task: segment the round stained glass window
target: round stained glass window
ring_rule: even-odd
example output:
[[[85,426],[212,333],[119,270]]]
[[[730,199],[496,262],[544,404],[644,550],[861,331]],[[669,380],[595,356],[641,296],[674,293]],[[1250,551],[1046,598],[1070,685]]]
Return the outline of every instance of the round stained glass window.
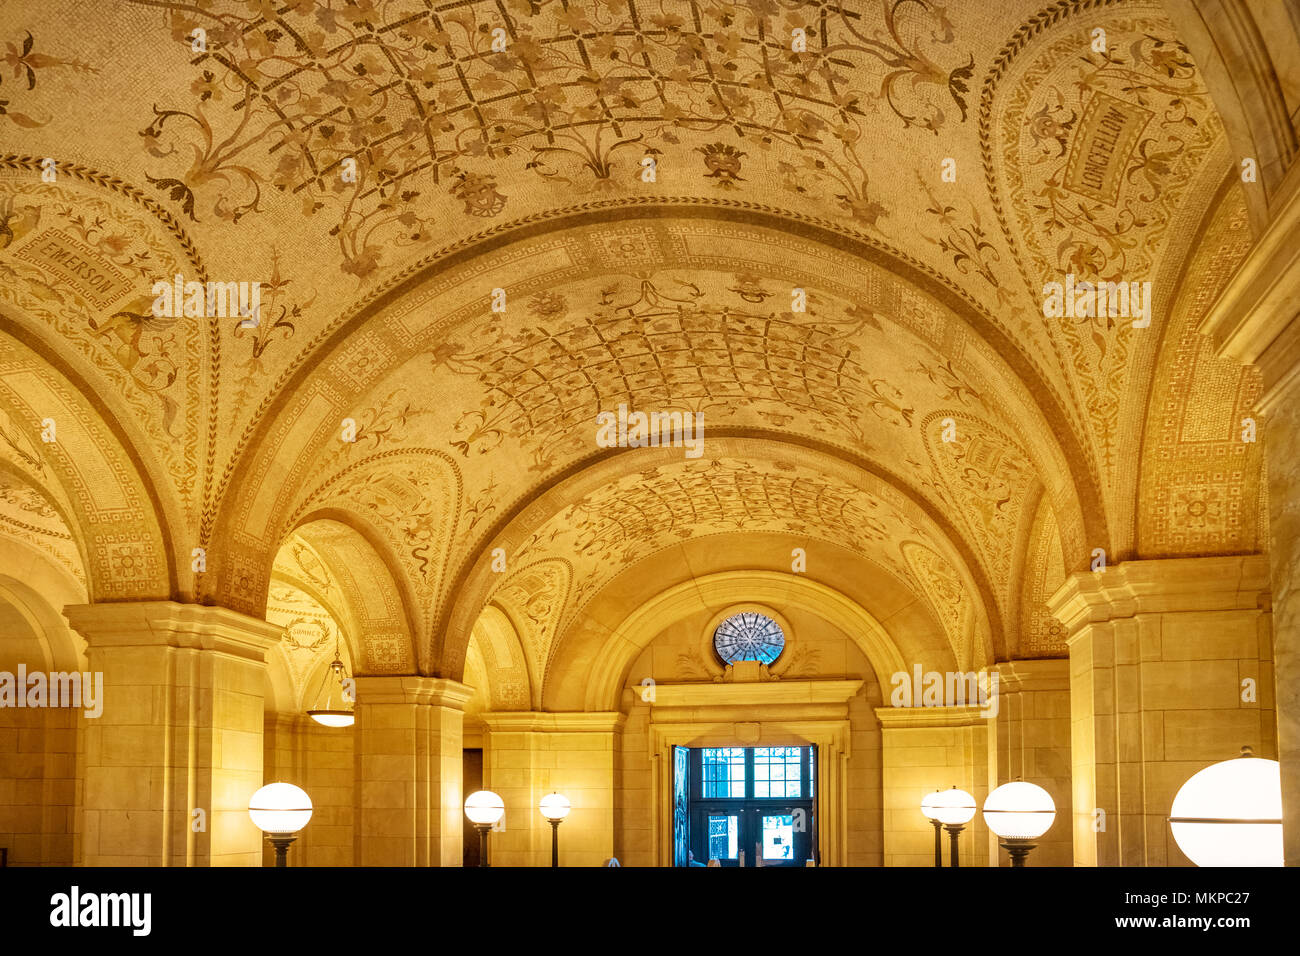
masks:
[[[747,611],[735,614],[725,619],[715,630],[713,639],[714,647],[720,658],[729,665],[739,661],[755,660],[769,665],[779,657],[785,645],[785,636],[779,624],[771,618],[758,612]]]

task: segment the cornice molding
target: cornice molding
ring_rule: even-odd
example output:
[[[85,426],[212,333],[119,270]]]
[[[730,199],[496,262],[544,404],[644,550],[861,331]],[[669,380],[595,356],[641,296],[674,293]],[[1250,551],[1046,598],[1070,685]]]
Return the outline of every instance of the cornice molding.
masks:
[[[923,706],[901,707],[881,706],[873,709],[884,730],[910,728],[945,728],[987,726],[987,722],[991,719],[987,710],[977,706]]]
[[[858,693],[864,682],[860,679],[831,679],[827,680],[771,680],[748,683],[734,682],[709,682],[669,684],[655,684],[652,712],[658,712],[665,708],[685,707],[701,713],[712,707],[727,707],[741,705],[761,706],[823,704],[845,704]]]
[[[1293,168],[1274,208],[1272,220],[1203,319],[1199,330],[1213,339],[1220,355],[1260,367],[1265,387],[1256,408],[1265,415],[1300,382],[1300,187],[1300,165]]]
[[[618,712],[501,712],[497,713],[483,713],[478,715],[490,735],[501,733],[613,733],[621,730],[627,719],[626,715]]]
[[[1065,626],[1068,643],[1084,626],[1147,614],[1235,610],[1269,610],[1270,581],[1267,555],[1256,554],[1132,561],[1097,572],[1075,572],[1047,602],[1049,610]]]
[[[183,604],[167,601],[68,605],[62,612],[73,628],[86,639],[89,650],[111,647],[132,647],[151,646],[209,650],[259,662],[264,661],[266,652],[281,639],[283,628],[224,607]]]
[[[407,675],[399,676],[359,676],[355,677],[357,692],[357,705],[398,704],[437,706],[461,711],[473,694],[473,688],[450,679]]]

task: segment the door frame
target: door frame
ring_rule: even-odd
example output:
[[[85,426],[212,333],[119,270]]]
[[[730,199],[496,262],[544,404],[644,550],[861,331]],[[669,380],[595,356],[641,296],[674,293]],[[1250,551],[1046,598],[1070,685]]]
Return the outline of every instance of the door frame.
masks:
[[[823,866],[844,866],[847,859],[847,768],[851,737],[847,703],[863,685],[862,679],[809,681],[770,681],[751,684],[727,683],[657,685],[650,717],[651,785],[654,802],[651,837],[657,866],[673,866],[673,782],[672,747],[752,747],[817,745],[816,846],[818,859]]]

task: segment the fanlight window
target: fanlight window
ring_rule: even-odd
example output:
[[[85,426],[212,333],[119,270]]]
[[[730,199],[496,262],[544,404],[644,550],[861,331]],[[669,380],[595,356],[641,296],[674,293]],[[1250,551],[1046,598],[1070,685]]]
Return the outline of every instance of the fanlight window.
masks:
[[[779,624],[771,618],[758,612],[741,612],[727,618],[716,628],[713,640],[715,650],[723,661],[730,664],[740,661],[758,661],[769,665],[777,659],[784,649],[785,636]]]

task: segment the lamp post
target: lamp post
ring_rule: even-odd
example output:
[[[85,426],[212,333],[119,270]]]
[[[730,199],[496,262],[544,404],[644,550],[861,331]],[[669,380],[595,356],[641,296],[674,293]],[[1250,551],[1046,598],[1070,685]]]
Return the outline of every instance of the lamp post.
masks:
[[[262,787],[253,794],[249,802],[248,812],[253,823],[267,835],[275,850],[277,868],[286,867],[288,846],[296,839],[297,834],[308,822],[312,815],[312,803],[307,793],[297,786],[283,782],[275,782]]]
[[[539,809],[542,814],[550,823],[552,830],[552,856],[551,867],[558,867],[558,828],[561,821],[570,813],[571,805],[569,799],[556,791],[543,797],[540,802]]]
[[[1175,796],[1169,821],[1176,842],[1185,855],[1198,866],[1284,866],[1282,826],[1280,768],[1278,761],[1257,757],[1247,745],[1239,756],[1204,768],[1186,781]]]
[[[933,798],[933,811],[936,819],[950,835],[950,867],[959,867],[959,835],[965,825],[974,815],[977,809],[974,798],[968,793],[953,786],[950,790],[938,792]]]
[[[983,811],[985,821],[991,831],[1000,838],[999,845],[1009,852],[1012,867],[1023,867],[1028,854],[1037,845],[1035,841],[1051,827],[1055,817],[1055,805],[1048,791],[1034,784],[1017,780],[996,788],[984,802]]]
[[[465,801],[464,808],[466,815],[479,831],[480,837],[480,867],[488,867],[488,833],[504,814],[504,804],[502,798],[492,791],[480,790],[469,795]]]
[[[942,854],[941,833],[942,823],[936,818],[935,803],[941,792],[937,790],[924,797],[921,803],[921,812],[931,823],[934,829],[934,867],[938,868],[942,867]]]

